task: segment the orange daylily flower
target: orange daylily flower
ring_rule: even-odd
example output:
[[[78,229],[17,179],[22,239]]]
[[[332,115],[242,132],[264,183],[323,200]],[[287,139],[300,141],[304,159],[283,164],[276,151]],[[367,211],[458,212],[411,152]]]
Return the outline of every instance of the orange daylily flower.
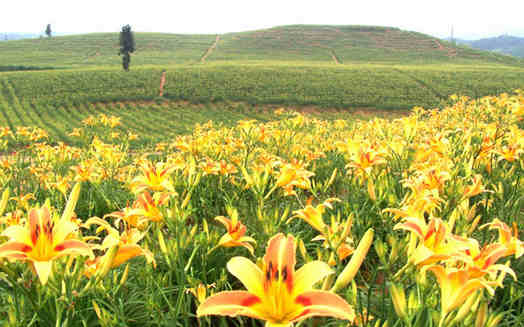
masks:
[[[278,176],[276,183],[276,187],[282,187],[286,195],[294,195],[295,193],[293,189],[295,186],[302,189],[308,189],[312,186],[309,178],[315,174],[302,168],[302,166],[298,163],[293,164],[284,164],[279,171]]]
[[[136,194],[140,193],[145,190],[149,189],[153,191],[166,191],[175,192],[174,187],[170,179],[170,174],[175,168],[175,166],[160,162],[159,162],[154,165],[151,162],[141,167],[142,172],[143,174],[138,176],[133,179],[130,185],[131,190]]]
[[[382,153],[372,148],[374,147],[370,147],[366,149],[359,149],[358,153],[351,158],[351,162],[346,165],[346,169],[356,169],[358,175],[362,175],[364,178],[369,175],[375,165],[376,166],[386,163]]]
[[[106,250],[104,255],[86,261],[85,275],[89,277],[97,274],[104,273],[103,268],[106,267],[111,269],[117,267],[135,257],[143,255],[146,259],[148,263],[155,265],[154,255],[149,251],[137,245],[145,235],[137,229],[132,228],[128,228],[121,234],[106,221],[97,217],[92,217],[83,225],[87,228],[93,224],[101,226],[97,229],[97,233],[104,230],[108,233],[101,245],[93,245],[92,248],[99,250]],[[117,251],[113,254],[110,250],[115,246]]]
[[[288,220],[288,222],[295,218],[301,218],[322,234],[326,234],[326,225],[322,219],[322,215],[326,207],[332,209],[331,201],[332,202],[336,201],[340,202],[340,199],[333,198],[327,199],[325,202],[314,207],[311,205],[313,198],[309,198],[304,209],[293,211],[295,215]]]
[[[9,237],[9,241],[0,246],[0,257],[6,257],[11,259],[31,261],[36,272],[42,284],[46,284],[52,271],[52,261],[66,255],[80,255],[93,256],[92,252],[87,244],[77,239],[73,239],[72,236],[77,229],[77,226],[71,222],[68,216],[63,217],[59,219],[55,215],[51,216],[50,209],[46,206],[39,208],[34,208],[29,211],[27,223],[23,226],[16,225],[8,227],[1,235]]]
[[[223,235],[219,241],[218,246],[227,247],[231,247],[242,246],[248,249],[251,254],[253,254],[254,250],[253,246],[249,243],[257,243],[254,239],[250,237],[244,236],[247,229],[245,225],[241,223],[238,219],[238,213],[236,209],[227,210],[232,219],[222,216],[218,216],[214,218],[224,225],[227,230],[227,233]]]
[[[473,180],[472,185],[466,186],[464,190],[464,197],[467,198],[475,196],[481,193],[486,192],[486,190],[483,184],[482,183],[482,176],[479,174],[477,174],[473,176]]]
[[[497,273],[501,271],[510,275],[516,280],[516,276],[513,270],[505,265],[495,263],[506,255],[507,251],[506,247],[501,244],[490,244],[480,248],[480,247],[476,239],[469,239],[470,246],[461,257],[459,257],[457,261],[465,263],[465,268],[472,278],[478,278],[488,274],[490,275],[491,279],[494,279]]]
[[[476,290],[485,288],[492,296],[494,293],[492,286],[496,286],[497,282],[488,282],[481,279],[471,277],[467,270],[447,269],[439,265],[435,265],[426,269],[433,272],[436,276],[441,289],[441,314],[445,317],[448,313],[462,305],[470,295],[472,295]]]
[[[410,255],[410,259],[416,266],[423,266],[432,264],[441,260],[445,260],[457,255],[458,251],[468,249],[468,241],[451,234],[448,226],[440,219],[434,218],[427,224],[423,220],[409,217],[404,219],[404,222],[395,225],[394,230],[400,229],[412,232],[415,236],[419,238],[420,242],[414,251]]]
[[[325,262],[313,261],[306,264],[295,272],[296,261],[295,257],[296,243],[293,236],[280,233],[270,239],[261,268],[244,257],[234,257],[227,263],[227,269],[244,284],[248,291],[229,291],[221,292],[210,297],[197,308],[197,317],[207,315],[246,316],[267,321],[265,326],[290,326],[295,322],[314,316],[330,316],[351,321],[355,320],[355,314],[351,306],[344,300],[333,292],[314,290],[313,285],[333,272]]]
[[[513,230],[507,225],[503,222],[496,218],[492,222],[484,225],[480,227],[481,229],[487,227],[491,230],[498,229],[499,237],[498,243],[504,246],[506,250],[503,256],[510,256],[514,254],[516,259],[520,257],[524,254],[524,242],[518,239],[518,230],[515,223]]]
[[[140,229],[144,228],[148,222],[160,222],[164,220],[164,216],[160,207],[168,202],[172,193],[156,193],[152,196],[146,191],[138,195],[136,200],[131,207],[126,207],[121,211],[113,212],[104,216],[105,217],[111,217],[121,219],[127,222],[132,227],[136,227]]]

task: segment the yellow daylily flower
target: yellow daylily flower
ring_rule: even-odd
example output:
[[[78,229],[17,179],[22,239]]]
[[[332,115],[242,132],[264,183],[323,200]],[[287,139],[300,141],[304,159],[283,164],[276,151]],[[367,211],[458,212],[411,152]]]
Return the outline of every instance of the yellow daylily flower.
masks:
[[[176,168],[175,166],[160,162],[157,162],[154,166],[151,162],[141,167],[142,175],[137,176],[132,180],[130,184],[130,188],[135,194],[139,194],[145,190],[149,189],[153,191],[166,191],[175,192],[174,187],[170,179],[170,173]]]
[[[439,265],[434,265],[426,269],[434,273],[437,278],[441,291],[441,313],[444,317],[450,312],[464,304],[467,298],[477,290],[482,289],[486,289],[490,294],[494,295],[494,290],[491,286],[496,286],[497,282],[488,282],[478,278],[471,278],[467,270],[447,269]]]
[[[429,265],[439,261],[448,259],[459,254],[459,250],[466,250],[468,247],[468,240],[452,235],[447,224],[440,219],[434,218],[427,224],[422,219],[408,217],[403,220],[405,221],[394,226],[394,230],[402,229],[413,233],[420,241],[418,245],[410,256],[410,261],[414,264],[420,266]]]
[[[106,221],[97,217],[89,218],[83,226],[87,228],[91,225],[98,225],[97,233],[104,230],[107,232],[107,236],[103,240],[102,244],[92,246],[93,249],[106,251],[103,255],[86,261],[86,267],[84,273],[87,277],[108,273],[103,268],[111,269],[119,266],[131,259],[135,257],[143,255],[148,263],[155,265],[154,255],[149,251],[139,246],[138,244],[146,234],[135,228],[128,228],[121,234]]]
[[[295,218],[301,218],[322,234],[326,234],[326,225],[322,219],[322,215],[326,207],[332,209],[331,201],[332,202],[336,201],[340,202],[340,199],[333,198],[327,199],[324,203],[320,204],[315,207],[311,205],[313,199],[309,198],[304,209],[293,211],[295,215],[288,220],[288,222]]]
[[[60,219],[55,215],[52,216],[48,207],[44,205],[42,208],[32,208],[28,214],[28,219],[25,226],[16,225],[8,227],[1,235],[9,237],[9,241],[0,246],[0,257],[5,257],[17,260],[26,260],[31,262],[42,284],[46,284],[52,271],[52,262],[61,257],[67,255],[78,255],[93,256],[91,249],[86,243],[71,237],[79,227],[70,221],[70,217],[66,216]]]
[[[333,292],[314,290],[312,286],[333,272],[325,262],[313,261],[306,264],[295,272],[296,261],[295,257],[296,243],[293,235],[286,236],[280,233],[270,239],[263,261],[263,269],[244,257],[234,257],[227,263],[227,269],[241,281],[248,291],[229,291],[221,292],[210,297],[197,308],[197,317],[207,315],[246,316],[267,321],[265,326],[290,326],[295,322],[314,316],[330,316],[351,321],[355,320],[355,314],[351,306],[344,300]]]
[[[498,230],[499,236],[498,242],[505,247],[506,251],[505,250],[504,256],[508,256],[515,255],[515,259],[521,257],[524,253],[524,242],[518,239],[518,229],[515,223],[513,230],[507,225],[503,222],[496,218],[492,222],[484,225],[480,227],[481,229],[487,227],[491,230]]]
[[[228,212],[232,219],[222,216],[218,216],[214,218],[226,227],[227,233],[223,235],[219,241],[218,246],[227,247],[231,247],[242,246],[248,249],[251,254],[253,254],[254,250],[253,246],[249,243],[256,243],[255,239],[247,236],[244,236],[247,230],[246,226],[238,220],[238,211],[235,209],[228,209]]]

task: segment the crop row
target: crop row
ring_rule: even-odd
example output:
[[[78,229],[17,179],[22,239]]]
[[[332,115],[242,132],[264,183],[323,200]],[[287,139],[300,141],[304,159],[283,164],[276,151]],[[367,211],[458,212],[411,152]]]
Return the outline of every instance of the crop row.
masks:
[[[353,107],[398,108],[410,108],[414,106],[435,107],[452,94],[458,94],[479,97],[510,91],[524,86],[524,70],[511,71],[487,68],[476,71],[468,70],[398,68],[375,66],[296,65],[275,63],[270,65],[237,65],[225,64],[182,66],[173,66],[167,69],[167,80],[164,90],[164,97],[175,100],[185,100],[197,103],[229,101],[241,101],[254,104],[305,105],[342,108]],[[3,73],[0,77],[10,84],[18,97],[31,104],[70,107],[86,103],[131,100],[151,100],[158,96],[162,67],[138,69],[128,72],[101,70],[75,71],[57,71],[14,73]]]

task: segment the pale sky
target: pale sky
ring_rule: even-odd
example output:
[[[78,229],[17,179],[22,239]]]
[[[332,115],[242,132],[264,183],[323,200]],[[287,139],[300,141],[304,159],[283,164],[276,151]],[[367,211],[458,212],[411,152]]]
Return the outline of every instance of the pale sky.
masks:
[[[524,0],[499,0],[495,1],[479,0],[432,0],[369,0],[365,1],[345,0],[299,0],[266,0],[262,1],[238,0],[214,0],[210,1],[196,0],[185,1],[175,0],[84,0],[3,0],[0,6],[0,33],[9,32],[22,32],[43,34],[47,23],[51,24],[54,33],[118,32],[124,24],[130,24],[135,32],[153,32],[209,34],[244,31],[293,24],[368,25],[391,26],[441,37],[449,37],[452,25],[455,38],[474,39],[508,34],[524,37]]]

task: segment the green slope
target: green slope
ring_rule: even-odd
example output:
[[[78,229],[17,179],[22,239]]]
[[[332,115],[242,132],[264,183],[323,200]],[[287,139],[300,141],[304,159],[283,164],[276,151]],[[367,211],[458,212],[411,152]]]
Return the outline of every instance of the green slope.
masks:
[[[391,27],[359,26],[338,26],[292,25],[242,33],[234,33],[223,35],[210,60],[276,60],[335,61],[334,56],[340,63],[351,62],[395,62],[399,63],[460,62],[493,62],[512,64],[520,62],[511,58],[455,45],[421,33],[406,31]]]
[[[218,35],[218,41],[214,47],[217,35],[192,35],[149,33],[135,33],[137,50],[132,57],[131,65],[165,65],[195,63],[199,62],[211,47],[212,51],[205,57],[205,61],[315,61],[335,63],[365,62],[412,63],[497,63],[509,65],[522,64],[518,59],[459,46],[423,34],[387,27],[294,25],[247,32]],[[1,42],[2,66],[49,66],[62,68],[83,66],[120,65],[121,60],[118,55],[118,33],[97,33],[92,34],[36,39],[31,39]]]
[[[118,54],[119,46],[119,33],[95,33],[90,34],[37,39],[28,39],[4,42],[0,42],[0,52],[2,56],[2,62],[0,66],[18,65],[31,66],[49,66],[61,68],[84,66],[121,65],[121,58]],[[154,33],[135,33],[136,50],[132,57],[131,66],[153,64],[175,64],[197,62],[215,40],[215,35],[185,35]]]

